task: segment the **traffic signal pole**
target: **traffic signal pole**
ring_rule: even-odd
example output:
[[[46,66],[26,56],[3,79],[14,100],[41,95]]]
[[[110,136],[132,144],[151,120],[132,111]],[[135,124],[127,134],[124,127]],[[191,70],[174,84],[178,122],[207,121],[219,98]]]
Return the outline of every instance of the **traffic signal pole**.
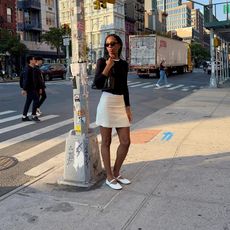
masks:
[[[209,84],[210,88],[217,88],[217,80],[215,74],[215,56],[214,39],[214,29],[212,28],[210,28],[210,48],[211,64],[211,73],[210,82]],[[210,22],[213,22],[213,7],[212,0],[209,0],[209,16]]]
[[[73,85],[73,102],[74,124],[74,128],[70,131],[66,140],[65,153],[64,174],[62,179],[57,182],[62,184],[80,187],[90,187],[100,180],[103,176],[99,152],[99,149],[96,134],[89,129],[89,121],[88,98],[87,68],[86,47],[85,31],[84,8],[84,0],[76,0],[73,4],[74,15],[73,15],[71,27],[72,35],[72,60],[71,69]]]

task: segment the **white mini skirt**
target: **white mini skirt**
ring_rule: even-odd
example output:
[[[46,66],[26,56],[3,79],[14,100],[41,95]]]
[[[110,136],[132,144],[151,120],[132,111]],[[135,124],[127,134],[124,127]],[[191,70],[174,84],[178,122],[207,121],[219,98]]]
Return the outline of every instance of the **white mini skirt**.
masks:
[[[99,103],[97,107],[96,121],[96,125],[108,128],[110,128],[129,127],[130,125],[126,111],[124,100],[124,96],[122,95],[116,95],[106,92],[102,92],[102,94]]]

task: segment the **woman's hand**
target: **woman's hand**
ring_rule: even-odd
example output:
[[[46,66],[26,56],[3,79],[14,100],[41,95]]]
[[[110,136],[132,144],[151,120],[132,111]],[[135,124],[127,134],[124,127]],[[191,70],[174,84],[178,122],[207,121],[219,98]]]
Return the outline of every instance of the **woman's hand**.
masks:
[[[27,94],[28,93],[24,90],[21,90],[21,94],[22,96],[26,96]]]
[[[107,66],[111,68],[114,64],[114,61],[112,57],[108,57],[110,58],[106,61]]]
[[[126,112],[130,123],[131,121],[132,123],[132,114],[130,106],[128,106],[126,108]]]
[[[103,74],[106,76],[108,76],[110,70],[114,64],[114,61],[111,56],[106,62],[106,65],[102,73]]]

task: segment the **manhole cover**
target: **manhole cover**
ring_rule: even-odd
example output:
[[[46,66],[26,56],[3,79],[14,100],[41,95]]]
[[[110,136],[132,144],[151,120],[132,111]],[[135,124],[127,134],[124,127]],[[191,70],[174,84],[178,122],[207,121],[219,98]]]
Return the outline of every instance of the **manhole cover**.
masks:
[[[18,163],[18,160],[16,158],[4,156],[0,156],[0,171],[2,171],[10,168],[14,166]]]

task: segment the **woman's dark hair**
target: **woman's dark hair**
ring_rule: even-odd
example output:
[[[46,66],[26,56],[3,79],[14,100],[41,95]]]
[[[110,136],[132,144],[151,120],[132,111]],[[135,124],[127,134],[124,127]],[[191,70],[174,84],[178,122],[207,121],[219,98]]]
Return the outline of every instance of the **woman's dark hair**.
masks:
[[[114,34],[110,34],[106,36],[104,44],[104,58],[107,60],[109,58],[109,54],[108,51],[106,47],[106,42],[109,37],[114,37],[116,40],[120,45],[120,47],[118,51],[118,57],[120,58],[122,50],[123,44],[122,40],[121,39],[118,35]]]

